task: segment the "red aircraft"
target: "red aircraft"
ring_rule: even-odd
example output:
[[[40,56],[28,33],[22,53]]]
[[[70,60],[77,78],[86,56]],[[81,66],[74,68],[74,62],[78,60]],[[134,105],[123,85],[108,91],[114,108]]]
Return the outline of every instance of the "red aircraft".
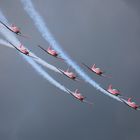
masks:
[[[45,49],[39,45],[37,46],[42,49],[44,51],[50,55],[55,57],[61,60],[65,60],[57,55],[60,55],[54,50],[50,47],[49,47],[46,49]]]
[[[13,24],[12,23],[11,27],[8,28],[12,29],[10,30],[17,34],[21,34],[20,28],[16,26]]]
[[[107,90],[108,92],[116,96],[120,95],[120,91],[116,89],[113,89],[111,84],[110,84]]]
[[[22,34],[19,27],[16,26],[12,24],[11,27],[9,27],[1,21],[0,22],[0,23],[6,27],[8,29],[14,33],[21,36],[28,38],[28,36]]]
[[[78,77],[72,72],[69,72],[69,66],[68,69],[65,71],[62,70],[58,68],[59,71],[64,75],[73,80],[75,80],[79,81],[80,80],[76,78]]]
[[[85,100],[86,97],[82,96],[80,92],[79,92],[77,88],[74,92],[69,91],[71,90],[66,89],[68,93],[78,100],[81,100],[79,101],[87,103],[91,105],[94,104],[90,102]]]
[[[132,108],[136,110],[140,110],[140,106],[139,106],[134,102],[131,101],[132,98],[128,98],[128,100],[127,100],[120,98],[121,100],[122,101],[127,105]]]
[[[29,51],[22,45],[21,45],[18,47],[17,47],[10,42],[8,40],[9,44],[10,44],[18,51],[21,53],[22,53],[30,57],[36,58],[32,56],[31,56]]]
[[[93,72],[100,76],[106,77],[110,78],[110,76],[108,76],[104,75],[104,72],[99,68],[97,68],[95,64],[91,67],[87,66],[86,64],[82,63],[83,65]]]

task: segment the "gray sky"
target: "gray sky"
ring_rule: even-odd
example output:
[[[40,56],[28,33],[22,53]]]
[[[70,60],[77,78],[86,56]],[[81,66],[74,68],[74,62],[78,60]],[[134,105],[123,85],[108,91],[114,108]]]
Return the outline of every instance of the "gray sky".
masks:
[[[0,72],[0,124],[0,139],[5,140],[59,140],[57,139],[66,140],[94,140],[92,139],[99,140],[116,140],[121,139],[125,140],[140,139],[140,132],[139,134],[140,124],[139,120],[140,116],[140,112],[135,111],[120,103],[104,95],[86,83],[77,83],[70,80],[63,76],[46,69],[47,72],[71,90],[79,89],[83,95],[87,96],[88,100],[93,101],[94,105],[92,108],[73,99],[71,96],[67,95],[46,81],[32,69],[32,67],[24,61],[16,51],[5,47],[0,47],[0,63],[1,67]],[[104,70],[105,70],[107,74],[112,75],[111,79],[102,78],[93,74],[83,67],[84,70],[97,82],[106,89],[111,82],[115,88],[119,88],[126,97],[134,97],[134,100],[140,104],[140,93],[139,95],[140,78],[139,74],[140,68],[140,4],[138,0],[133,1],[129,0],[75,0],[68,1],[64,0],[34,0],[33,2],[36,8],[41,14],[55,38],[61,45],[66,52],[78,63],[84,62],[90,65],[95,63]],[[2,11],[11,23],[14,23],[20,27],[24,33],[29,35],[32,37],[31,41],[18,37],[29,48],[39,56],[54,65],[60,68],[65,69],[67,65],[49,56],[36,47],[36,43],[48,48],[48,43],[44,40],[34,26],[32,21],[25,12],[19,0],[7,1],[9,0],[0,0],[0,7]]]

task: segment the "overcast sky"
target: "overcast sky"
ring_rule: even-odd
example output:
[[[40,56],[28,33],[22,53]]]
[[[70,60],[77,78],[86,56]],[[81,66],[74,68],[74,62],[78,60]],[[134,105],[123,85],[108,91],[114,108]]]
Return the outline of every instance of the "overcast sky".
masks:
[[[23,60],[16,50],[1,46],[0,49],[0,139],[5,140],[63,140],[119,140],[136,140],[140,139],[140,120],[140,112],[135,111],[123,104],[109,97],[98,91],[91,86],[84,82],[77,83],[65,77],[47,69],[46,70],[51,76],[71,90],[78,88],[86,98],[94,103],[93,107],[83,104],[52,85],[35,72],[29,64]],[[32,0],[36,8],[43,17],[52,34],[62,47],[86,72],[89,75],[98,83],[106,89],[111,82],[114,87],[122,91],[122,94],[127,97],[133,97],[136,102],[140,105],[140,94],[139,90],[140,84],[140,6],[140,0],[128,0],[73,0],[69,1],[63,0]],[[43,39],[30,18],[24,10],[20,1],[21,0],[15,0],[11,1],[7,0],[0,0],[0,8],[11,24],[13,23],[20,27],[23,33],[28,34],[33,39],[29,40],[19,37],[20,41],[39,56],[55,66],[64,69],[68,68],[66,64],[46,54],[35,45],[39,44],[47,48],[49,44]],[[81,62],[85,62],[89,65],[96,63],[98,67],[101,67],[107,74],[112,75],[111,79],[99,77],[89,71],[81,65]]]

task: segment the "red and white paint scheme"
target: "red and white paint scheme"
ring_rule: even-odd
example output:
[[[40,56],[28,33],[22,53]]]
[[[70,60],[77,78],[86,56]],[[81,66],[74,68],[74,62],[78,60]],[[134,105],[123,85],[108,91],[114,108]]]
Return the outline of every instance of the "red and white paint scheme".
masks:
[[[87,98],[83,96],[78,90],[77,88],[74,92],[73,92],[67,89],[66,89],[68,93],[78,100],[82,102],[86,103],[90,105],[93,105],[93,103],[84,99]]]
[[[20,36],[27,38],[28,38],[30,37],[21,33],[20,28],[12,24],[11,26],[6,25],[6,24],[1,21],[0,22],[0,23],[4,26],[9,30],[14,33]]]
[[[76,75],[72,72],[69,71],[69,68],[65,71],[62,72],[69,78],[74,80],[75,78],[76,80]]]
[[[17,47],[10,42],[8,40],[9,44],[10,44],[18,51],[21,53],[25,54],[26,55],[35,59],[38,59],[35,57],[31,55],[33,54],[29,54],[31,53],[22,45],[21,45],[18,47]]]
[[[104,73],[99,67],[98,69],[94,63],[92,67],[87,66],[86,64],[82,63],[85,67],[86,67],[91,71],[97,74],[97,75],[110,78],[110,76],[108,76],[104,75]]]
[[[140,110],[140,106],[139,106],[134,102],[130,101],[132,100],[132,98],[128,98],[128,100],[125,100],[121,98],[122,101],[127,105],[132,108],[136,110]]]
[[[120,91],[116,89],[113,89],[111,84],[110,84],[107,90],[108,92],[116,96],[120,95]]]
[[[57,57],[58,55],[58,53],[50,47],[48,47],[47,52],[51,55]]]
[[[87,97],[82,96],[80,92],[79,93],[78,89],[76,89],[75,92],[70,93],[77,99],[81,101],[82,101]]]
[[[59,55],[57,51],[54,50],[50,47],[49,47],[46,49],[39,45],[37,46],[42,49],[44,51],[50,55],[55,57],[61,60],[65,60],[57,55]]]
[[[17,34],[21,34],[20,29],[20,28],[12,24],[11,27],[9,27],[13,32]]]
[[[98,75],[102,75],[103,73],[103,71],[99,68],[97,68],[95,64],[91,67],[91,70],[97,74]]]
[[[80,92],[79,92],[77,88],[74,92],[69,91],[71,90],[66,89],[68,92],[70,94],[77,99],[81,101],[82,101],[87,97],[82,96]]]
[[[26,55],[29,55],[29,51],[21,44],[19,47],[19,51]]]
[[[70,79],[77,81],[81,81],[77,78],[76,74],[74,74],[74,73],[69,71],[69,67],[66,71],[60,70],[62,69],[57,68],[62,74],[66,76]]]

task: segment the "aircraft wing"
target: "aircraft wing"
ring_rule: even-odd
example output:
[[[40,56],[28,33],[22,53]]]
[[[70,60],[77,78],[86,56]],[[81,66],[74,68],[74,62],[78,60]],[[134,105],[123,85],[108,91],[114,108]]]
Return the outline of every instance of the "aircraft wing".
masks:
[[[37,59],[39,58],[32,55],[26,55],[27,56],[31,57],[35,59]],[[30,52],[28,53],[30,54]]]
[[[66,88],[65,88],[68,93],[77,99],[73,94],[71,91]]]
[[[81,63],[86,67],[90,70],[90,71],[95,72],[93,71],[92,70],[89,66],[84,63]]]
[[[76,79],[72,79],[79,82],[83,81],[82,80],[77,78]]]
[[[47,51],[47,50],[42,47],[43,46],[38,45],[38,47],[42,49],[44,51],[50,55]]]
[[[65,75],[66,77],[66,75],[63,70],[62,70],[59,68],[57,68],[61,74]]]
[[[1,21],[0,22],[0,23],[6,27],[8,29],[13,32],[8,26]]]
[[[30,37],[21,33],[17,33],[17,35],[22,36],[20,37],[28,38],[29,40]]]
[[[25,54],[19,50],[15,45],[8,41],[8,43],[12,45],[15,49],[19,51],[19,52]]]
[[[129,107],[133,109],[135,109],[133,107],[129,106],[129,105],[126,100],[125,100],[122,98],[120,98],[121,101]]]
[[[128,105],[126,100],[122,98],[119,99],[125,104]]]
[[[104,74],[102,74],[100,75],[107,78],[111,78],[112,77]]]

